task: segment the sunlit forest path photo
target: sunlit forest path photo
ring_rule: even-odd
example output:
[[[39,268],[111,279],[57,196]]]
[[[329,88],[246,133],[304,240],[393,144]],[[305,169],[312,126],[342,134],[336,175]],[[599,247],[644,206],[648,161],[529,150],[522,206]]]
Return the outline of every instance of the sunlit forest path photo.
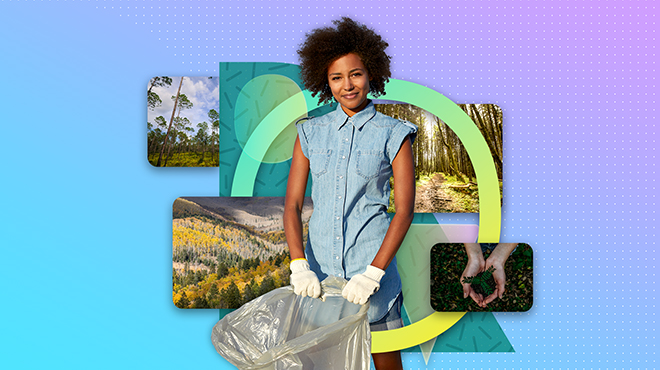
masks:
[[[412,148],[415,166],[416,188],[415,213],[479,213],[479,193],[476,175],[467,151],[458,136],[439,118],[416,106],[408,104],[379,104],[375,106],[379,112],[397,119],[406,120],[416,125],[418,129]],[[501,195],[502,183],[502,160],[503,156],[502,143],[502,111],[498,106],[491,104],[459,104],[458,106],[467,114],[483,136],[492,156],[499,183]],[[388,212],[395,212],[392,194]],[[393,181],[389,184],[393,187]]]

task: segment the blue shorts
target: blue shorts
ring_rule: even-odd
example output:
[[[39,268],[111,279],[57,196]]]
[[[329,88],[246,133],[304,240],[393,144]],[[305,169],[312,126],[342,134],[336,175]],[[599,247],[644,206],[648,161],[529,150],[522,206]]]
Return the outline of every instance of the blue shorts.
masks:
[[[496,248],[499,243],[480,243],[482,253],[484,253],[488,250],[492,251],[491,252]],[[510,255],[514,253],[517,248],[517,245],[513,250]]]
[[[403,327],[403,322],[401,316],[401,310],[403,299],[403,294],[399,293],[394,303],[386,315],[382,318],[374,323],[370,323],[370,331],[374,332],[379,331],[391,330],[401,328]]]
[[[488,250],[492,251],[491,252],[497,247],[498,243],[479,243],[482,251],[482,253],[484,253]]]

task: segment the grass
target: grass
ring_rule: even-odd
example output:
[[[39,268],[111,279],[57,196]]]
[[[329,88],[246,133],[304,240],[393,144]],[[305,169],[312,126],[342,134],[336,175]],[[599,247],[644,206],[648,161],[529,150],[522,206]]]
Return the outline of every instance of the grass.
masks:
[[[167,167],[219,167],[219,152],[206,152],[203,159],[201,157],[201,153],[189,152],[184,153],[173,153],[167,163]],[[148,154],[148,161],[155,167],[158,161],[159,153]],[[165,154],[161,160],[161,164],[165,163]]]
[[[446,182],[445,182],[447,194],[451,196],[461,207],[466,212],[471,213],[475,213],[479,212],[479,196],[478,187],[473,185],[468,187],[462,188],[450,187],[453,186],[463,186],[469,184],[469,179],[462,179],[455,176],[445,175]]]
[[[471,182],[476,184],[476,179],[460,178],[456,176],[445,175],[446,182],[445,183],[447,193],[455,199],[455,201],[459,203],[466,213],[479,213],[479,193],[478,186],[473,185],[468,187],[450,187],[453,186],[463,186],[468,184]],[[502,181],[498,181],[500,193],[500,201],[502,201],[502,189],[503,185]]]

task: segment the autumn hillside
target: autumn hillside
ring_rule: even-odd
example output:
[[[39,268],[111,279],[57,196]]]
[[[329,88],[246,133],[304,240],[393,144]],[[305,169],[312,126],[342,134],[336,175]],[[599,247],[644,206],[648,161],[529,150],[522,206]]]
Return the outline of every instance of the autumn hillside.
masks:
[[[283,198],[214,198],[189,197],[177,199],[173,205],[173,301],[179,308],[234,308],[268,291],[288,284],[289,274],[289,257],[282,224]],[[303,215],[305,229],[312,208],[307,206]]]

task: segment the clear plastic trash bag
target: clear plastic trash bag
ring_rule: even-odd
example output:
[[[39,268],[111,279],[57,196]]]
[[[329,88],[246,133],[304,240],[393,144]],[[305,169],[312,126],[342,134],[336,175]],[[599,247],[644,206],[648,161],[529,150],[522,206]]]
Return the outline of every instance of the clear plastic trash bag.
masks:
[[[350,370],[369,369],[371,340],[367,317],[368,303],[362,306],[351,303],[342,297],[341,292],[347,280],[331,276],[322,282],[322,294],[321,299],[297,296],[290,285],[276,289],[247,303],[240,308],[228,314],[212,328],[212,341],[217,351],[226,359],[240,369],[282,369],[327,369]]]

